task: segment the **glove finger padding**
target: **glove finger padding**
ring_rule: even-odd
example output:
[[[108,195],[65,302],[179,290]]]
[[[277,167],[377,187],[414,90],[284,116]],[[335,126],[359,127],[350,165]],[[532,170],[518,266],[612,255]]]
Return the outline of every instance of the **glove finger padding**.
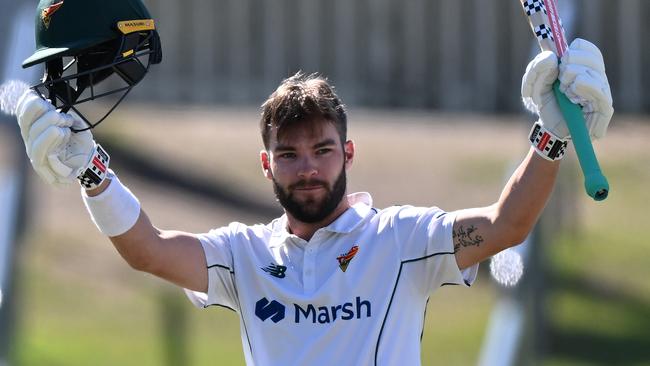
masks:
[[[53,165],[57,155],[69,141],[72,133],[68,127],[72,125],[70,116],[58,113],[54,110],[50,110],[44,114],[34,122],[28,132],[26,145],[27,153],[34,168],[39,175],[45,179],[48,184],[67,183],[74,181],[74,179],[69,179],[68,174],[62,175]]]
[[[566,53],[563,56],[561,62],[564,64],[578,64],[586,66],[603,74],[605,73],[604,60],[599,48],[592,43],[583,39],[577,38],[569,45]]]
[[[59,123],[57,123],[66,135],[65,139],[61,142],[60,146],[52,148],[48,157],[49,169],[58,177],[58,181],[62,183],[69,183],[75,181],[77,177],[83,172],[90,162],[95,149],[95,143],[92,135],[90,131],[84,131],[77,133],[71,132],[69,126],[79,126],[80,122],[76,118],[71,115],[65,114],[58,114]]]
[[[52,170],[49,164],[49,158],[58,147],[68,138],[70,133],[68,129],[61,128],[54,126],[49,126],[39,135],[38,135],[30,145],[28,153],[31,162],[34,169],[47,183],[52,184],[58,181],[56,175]]]
[[[22,137],[24,142],[27,143],[29,131],[34,123],[43,116],[46,112],[54,110],[54,107],[48,102],[44,100],[33,91],[30,90],[24,94],[19,100],[18,105],[16,109],[19,127],[20,127]]]
[[[604,63],[601,52],[596,46],[585,40],[575,39],[562,60],[559,77],[561,91],[574,103],[579,104],[583,107],[587,128],[592,138],[596,139],[604,137],[613,113],[611,92],[605,71]]]
[[[27,133],[27,137],[25,142],[28,155],[29,155],[35,140],[47,129],[51,127],[55,127],[63,129],[66,135],[70,134],[69,128],[72,124],[71,119],[67,116],[59,113],[52,109],[44,114],[33,123]]]
[[[589,114],[586,118],[586,122],[590,135],[594,139],[598,139],[603,138],[606,134],[607,129],[610,121],[613,114],[613,108],[611,113],[607,114],[596,112]]]
[[[587,113],[597,111],[605,112],[612,109],[612,102],[611,93],[605,83],[597,77],[593,77],[586,73],[576,77],[573,83],[565,87],[565,94],[570,94],[574,96],[575,102],[583,106],[583,112]]]
[[[75,178],[80,175],[89,164],[95,150],[95,143],[92,135],[89,130],[77,133],[73,133],[65,147],[58,155],[59,159],[65,167],[66,167],[71,171],[67,174],[72,178]],[[60,170],[62,175],[67,170]]]
[[[77,175],[73,169],[62,162],[60,158],[57,154],[53,154],[48,156],[48,160],[49,166],[56,176],[59,177],[59,181],[69,182],[73,182]]]
[[[21,97],[17,109],[18,121],[27,152],[34,169],[48,184],[67,184],[75,181],[79,175],[83,173],[90,164],[96,149],[92,134],[89,130],[74,134],[69,127],[75,126],[79,128],[84,127],[80,119],[70,114],[57,112],[51,104],[30,90]]]
[[[598,139],[604,137],[614,111],[611,103],[612,103],[608,88],[603,90],[603,82],[593,78],[586,74],[577,76],[567,93],[581,96],[583,109],[586,125],[592,139]]]
[[[539,114],[542,105],[549,102],[548,99],[551,91],[551,87],[557,78],[558,74],[558,61],[557,56],[552,52],[546,51],[537,55],[528,65],[525,73],[522,79],[522,83],[521,92],[524,103],[527,109],[534,113]]]
[[[547,130],[559,138],[565,139],[569,136],[569,132],[553,93],[552,88],[553,83],[557,80],[558,74],[558,58],[553,52],[545,51],[537,55],[528,65],[522,80],[522,98],[526,108],[540,117],[540,121]]]

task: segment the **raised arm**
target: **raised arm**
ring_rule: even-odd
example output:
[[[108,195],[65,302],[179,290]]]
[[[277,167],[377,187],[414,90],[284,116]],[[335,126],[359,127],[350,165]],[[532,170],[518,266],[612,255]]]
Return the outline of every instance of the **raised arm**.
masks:
[[[180,231],[162,230],[155,228],[137,200],[125,186],[116,177],[105,180],[99,187],[85,191],[84,200],[94,221],[103,233],[107,235],[120,254],[131,267],[137,270],[147,272],[176,284],[184,288],[203,292],[207,291],[208,280],[205,256],[199,240],[196,235]],[[115,209],[122,211],[120,217],[116,219],[110,212]]]
[[[596,46],[584,40],[576,39],[570,46],[559,68],[557,57],[551,52],[542,52],[528,66],[522,81],[522,96],[526,107],[539,116],[539,120],[534,126],[529,136],[532,146],[526,157],[510,178],[497,202],[490,206],[457,211],[453,231],[454,248],[459,268],[467,268],[507,248],[521,243],[533,228],[551,193],[555,183],[560,161],[570,138],[569,133],[551,89],[553,83],[559,77],[562,91],[574,102],[582,105],[591,139],[597,139],[604,136],[613,112],[611,94],[605,71],[602,55]]]
[[[188,289],[206,292],[208,283],[205,255],[196,235],[175,231],[163,231],[154,227],[133,194],[108,170],[109,158],[107,153],[95,143],[89,130],[73,134],[70,128],[79,122],[73,115],[57,112],[51,104],[30,91],[23,96],[18,104],[17,115],[27,153],[34,169],[48,184],[61,185],[73,183],[79,180],[85,189],[83,193],[85,203],[99,229],[108,236],[124,259],[135,269],[148,272]]]
[[[488,207],[474,208],[457,211],[453,231],[454,249],[458,264],[461,269],[469,267],[507,248],[522,243],[536,222],[544,207],[552,191],[559,168],[559,161],[548,161],[541,157],[531,148],[527,155],[510,178],[496,203]]]

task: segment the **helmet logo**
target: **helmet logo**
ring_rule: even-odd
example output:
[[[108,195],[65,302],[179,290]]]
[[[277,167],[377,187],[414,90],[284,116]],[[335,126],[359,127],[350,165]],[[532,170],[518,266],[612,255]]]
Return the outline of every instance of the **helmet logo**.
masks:
[[[63,5],[64,1],[61,1],[54,4],[53,4],[46,8],[41,11],[41,18],[46,29],[49,29],[49,27],[52,15]]]

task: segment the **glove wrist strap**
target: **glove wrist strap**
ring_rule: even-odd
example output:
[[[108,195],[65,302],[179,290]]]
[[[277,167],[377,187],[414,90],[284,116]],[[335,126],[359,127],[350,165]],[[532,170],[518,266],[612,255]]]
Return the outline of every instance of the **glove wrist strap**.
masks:
[[[96,188],[106,179],[110,158],[107,152],[98,144],[97,144],[91,160],[89,164],[83,172],[77,177],[82,187],[88,190]]]
[[[538,121],[533,126],[529,135],[529,140],[531,144],[535,149],[536,152],[546,160],[553,161],[562,159],[565,155],[568,144],[568,139],[562,139],[556,136],[544,127],[543,124]]]

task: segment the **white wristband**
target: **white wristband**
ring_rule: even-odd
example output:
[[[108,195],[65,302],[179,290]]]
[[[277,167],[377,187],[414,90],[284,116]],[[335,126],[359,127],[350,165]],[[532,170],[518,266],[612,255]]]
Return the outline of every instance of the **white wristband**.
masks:
[[[529,136],[529,141],[537,153],[545,159],[551,161],[559,160],[564,157],[568,143],[568,139],[561,139],[545,128],[543,124],[539,122],[536,122],[531,129]]]
[[[81,189],[84,202],[87,209],[94,223],[102,233],[110,237],[121,235],[133,227],[139,217],[141,208],[140,203],[130,190],[120,182],[116,175],[109,169],[107,178],[111,180],[106,190],[96,196],[89,197],[84,188]]]

